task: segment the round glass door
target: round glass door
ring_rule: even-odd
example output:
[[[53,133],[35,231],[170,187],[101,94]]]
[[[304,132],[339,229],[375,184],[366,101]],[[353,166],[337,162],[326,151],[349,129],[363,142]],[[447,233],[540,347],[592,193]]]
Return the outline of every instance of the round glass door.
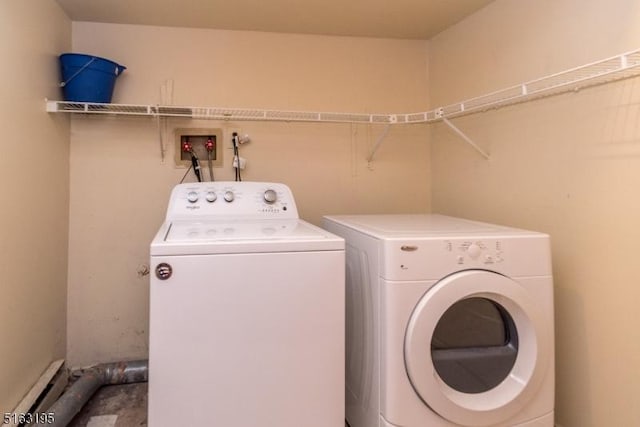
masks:
[[[539,309],[524,286],[510,278],[486,270],[466,270],[446,277],[435,284],[424,294],[414,309],[406,329],[404,347],[405,367],[414,390],[426,405],[446,420],[462,426],[485,426],[503,422],[519,412],[541,383],[546,371],[547,357],[540,357],[550,351],[549,331]]]
[[[446,310],[436,325],[431,342],[431,354],[435,370],[443,381],[453,389],[466,393],[480,393],[485,392],[499,385],[511,371],[516,360],[518,348],[518,338],[517,329],[512,318],[504,307],[488,298],[470,297],[458,301]]]

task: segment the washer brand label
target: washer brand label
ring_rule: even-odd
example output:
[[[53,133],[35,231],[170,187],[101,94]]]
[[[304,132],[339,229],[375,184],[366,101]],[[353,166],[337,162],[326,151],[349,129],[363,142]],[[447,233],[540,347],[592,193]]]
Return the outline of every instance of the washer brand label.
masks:
[[[167,263],[161,263],[156,266],[156,277],[161,280],[165,280],[169,279],[172,275],[172,266]]]

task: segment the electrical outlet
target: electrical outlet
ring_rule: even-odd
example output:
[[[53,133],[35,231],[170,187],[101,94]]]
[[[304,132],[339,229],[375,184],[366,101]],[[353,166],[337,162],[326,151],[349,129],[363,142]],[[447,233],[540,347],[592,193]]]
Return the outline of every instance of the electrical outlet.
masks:
[[[191,155],[189,151],[185,150],[185,145],[188,146],[203,164],[211,157],[213,167],[223,167],[223,134],[222,129],[183,128],[175,129],[175,160],[176,166],[187,167],[191,166]]]

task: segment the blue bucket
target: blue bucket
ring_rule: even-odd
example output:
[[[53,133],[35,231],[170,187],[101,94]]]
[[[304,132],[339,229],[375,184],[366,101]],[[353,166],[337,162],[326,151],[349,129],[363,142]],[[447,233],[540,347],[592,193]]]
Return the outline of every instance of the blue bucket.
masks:
[[[60,84],[63,90],[64,101],[102,103],[110,103],[112,96],[116,78],[127,68],[105,58],[82,54],[66,53],[59,56],[61,69],[62,81]]]

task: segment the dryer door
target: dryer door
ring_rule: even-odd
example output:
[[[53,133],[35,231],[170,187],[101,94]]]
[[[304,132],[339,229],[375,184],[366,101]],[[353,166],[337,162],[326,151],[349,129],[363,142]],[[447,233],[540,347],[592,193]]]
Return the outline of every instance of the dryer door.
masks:
[[[505,421],[517,413],[526,404],[540,385],[548,364],[550,347],[548,323],[541,316],[539,307],[521,284],[500,274],[483,270],[468,270],[453,274],[439,281],[425,293],[413,311],[405,335],[405,364],[411,384],[422,400],[434,411],[447,420],[463,426],[485,426]]]

